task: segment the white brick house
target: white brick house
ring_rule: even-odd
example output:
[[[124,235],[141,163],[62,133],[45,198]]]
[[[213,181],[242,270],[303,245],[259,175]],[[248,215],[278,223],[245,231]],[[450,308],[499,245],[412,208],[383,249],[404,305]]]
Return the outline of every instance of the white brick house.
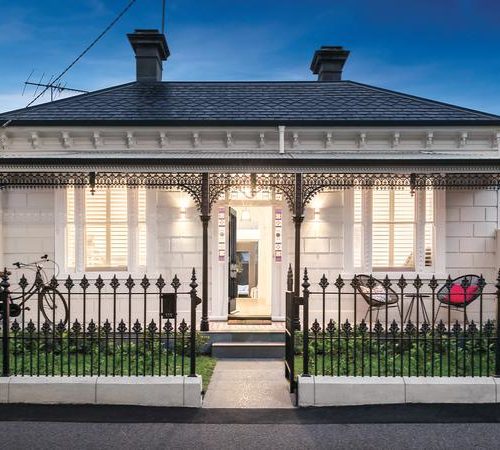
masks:
[[[155,32],[140,30],[129,37],[137,57],[137,81],[27,109],[0,114],[1,212],[1,264],[10,268],[15,261],[29,262],[46,253],[59,264],[62,277],[101,273],[104,277],[148,274],[188,282],[193,267],[197,269],[204,306],[203,321],[226,321],[233,308],[228,293],[232,257],[240,274],[247,270],[246,279],[236,282],[242,298],[259,299],[259,306],[250,304],[244,313],[284,320],[286,276],[290,263],[297,274],[306,266],[312,279],[368,273],[446,278],[474,272],[494,281],[500,262],[498,231],[500,227],[500,117],[340,79],[348,52],[339,47],[325,47],[315,53],[312,68],[319,81],[206,83],[161,82],[162,62],[170,55],[163,36]],[[230,213],[233,209],[237,219],[236,251],[230,248]],[[188,312],[187,303],[180,306],[180,312]]]

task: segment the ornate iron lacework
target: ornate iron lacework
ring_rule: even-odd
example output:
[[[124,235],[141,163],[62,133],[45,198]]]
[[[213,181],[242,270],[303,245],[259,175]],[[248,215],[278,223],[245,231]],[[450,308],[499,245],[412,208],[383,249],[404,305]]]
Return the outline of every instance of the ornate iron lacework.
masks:
[[[117,186],[161,188],[171,190],[181,190],[187,192],[193,199],[199,208],[201,208],[202,198],[202,174],[198,173],[120,173],[102,172],[78,173],[66,172],[62,173],[32,172],[9,172],[0,174],[0,188],[15,187],[31,188],[46,187],[64,188],[70,186],[80,187],[89,186],[93,188],[98,187],[113,187]]]
[[[236,173],[222,174],[208,174],[208,187],[203,185],[203,173],[167,173],[145,172],[137,173],[103,172],[80,173],[76,172],[0,172],[0,188],[13,187],[24,187],[28,188],[47,187],[88,186],[92,187],[107,186],[149,187],[183,191],[188,193],[201,211],[204,201],[208,203],[208,212],[222,194],[236,187],[249,187],[256,192],[263,189],[273,189],[282,193],[292,212],[296,203],[300,202],[305,207],[317,193],[329,189],[334,190],[354,188],[389,189],[398,189],[409,188],[413,190],[454,188],[459,189],[500,189],[500,173],[407,174],[380,173],[358,174],[319,174],[307,173],[302,175],[302,196],[297,196],[295,190],[295,174],[289,173],[263,174]]]
[[[278,191],[283,194],[288,206],[293,210],[294,200],[294,174],[284,173],[279,174],[210,174],[209,184],[210,188],[210,208],[221,196],[232,188],[250,187],[251,191],[254,193],[261,190],[270,189]]]
[[[482,173],[478,174],[472,173],[434,174],[399,174],[385,173],[379,174],[303,174],[303,206],[307,205],[315,195],[324,190],[337,190],[353,188],[370,189],[399,189],[410,188],[411,190],[438,189],[452,188],[457,189],[500,189],[500,173]]]

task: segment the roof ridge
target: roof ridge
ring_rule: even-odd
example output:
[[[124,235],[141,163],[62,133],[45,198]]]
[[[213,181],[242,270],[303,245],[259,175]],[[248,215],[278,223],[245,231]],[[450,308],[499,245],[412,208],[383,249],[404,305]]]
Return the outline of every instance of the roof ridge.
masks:
[[[343,81],[366,88],[387,93],[401,97],[416,100],[446,107],[454,110],[458,110],[477,114],[484,117],[489,118],[496,119],[500,119],[500,115],[497,115],[474,109],[460,106],[445,102],[431,99],[424,97],[405,93],[389,89],[371,85],[355,81],[349,80],[343,80]]]

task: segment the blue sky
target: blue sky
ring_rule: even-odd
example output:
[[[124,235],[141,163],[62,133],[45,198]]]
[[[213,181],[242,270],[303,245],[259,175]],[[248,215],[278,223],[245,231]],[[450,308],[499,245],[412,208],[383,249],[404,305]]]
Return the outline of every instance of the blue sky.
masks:
[[[167,0],[167,38],[172,54],[164,67],[164,80],[313,80],[309,67],[314,50],[322,45],[342,45],[352,51],[344,72],[344,78],[500,114],[500,1],[496,0],[294,0]],[[117,14],[129,2],[125,0],[18,0],[14,2],[0,0],[0,111],[23,107],[31,99],[32,89],[22,97],[23,82],[34,68],[33,80],[59,73]],[[132,51],[124,34],[136,28],[155,28],[161,25],[161,0],[138,0],[130,11],[92,51],[63,78],[69,87],[92,90],[134,80],[135,68]]]

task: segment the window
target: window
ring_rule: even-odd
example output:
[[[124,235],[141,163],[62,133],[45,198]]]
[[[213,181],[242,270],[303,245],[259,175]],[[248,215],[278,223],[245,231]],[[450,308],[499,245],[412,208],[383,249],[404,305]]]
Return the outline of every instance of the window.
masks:
[[[146,189],[105,188],[96,190],[93,194],[90,189],[80,189],[68,188],[66,192],[65,261],[66,271],[131,271],[145,268],[146,264],[147,233],[146,220]]]
[[[392,271],[420,271],[432,268],[434,263],[434,248],[435,196],[432,190],[416,192],[412,194],[408,188],[399,190],[354,190],[353,233],[353,262],[356,269],[360,269],[377,272]]]

